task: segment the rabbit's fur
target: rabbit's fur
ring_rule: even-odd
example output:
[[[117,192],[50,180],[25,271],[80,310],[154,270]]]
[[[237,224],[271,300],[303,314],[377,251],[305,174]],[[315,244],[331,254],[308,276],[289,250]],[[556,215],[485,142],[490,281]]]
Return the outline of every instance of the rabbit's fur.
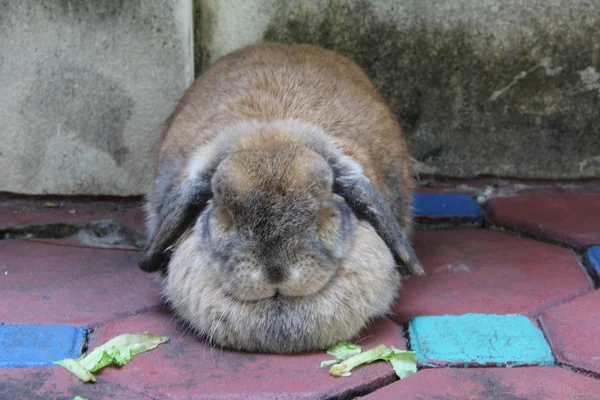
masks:
[[[322,349],[338,341],[352,338],[374,317],[386,314],[400,286],[400,277],[424,273],[410,245],[412,181],[408,154],[398,121],[362,70],[352,61],[334,52],[309,45],[289,45],[265,43],[244,48],[220,59],[192,84],[166,125],[160,142],[155,183],[147,198],[148,240],[139,260],[144,271],[159,271],[164,278],[165,295],[175,310],[192,328],[224,347],[250,351],[291,352]]]

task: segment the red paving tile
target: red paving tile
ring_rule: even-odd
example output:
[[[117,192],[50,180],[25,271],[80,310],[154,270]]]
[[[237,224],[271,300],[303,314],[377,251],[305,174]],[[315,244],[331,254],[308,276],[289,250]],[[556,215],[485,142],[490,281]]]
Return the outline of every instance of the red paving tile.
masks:
[[[535,189],[522,191],[511,197],[495,198],[489,201],[487,208],[490,220],[504,226],[557,240],[562,242],[586,246],[600,243],[600,185],[594,189],[589,187],[586,191],[547,189]]]
[[[219,398],[258,399],[319,399],[354,394],[350,391],[372,390],[394,381],[396,377],[388,363],[380,362],[354,371],[351,377],[335,378],[328,374],[328,369],[318,369],[319,362],[332,358],[323,352],[295,355],[266,355],[227,351],[212,347],[186,334],[173,323],[170,313],[150,312],[104,326],[100,328],[91,343],[92,348],[122,333],[134,333],[146,331],[171,337],[171,341],[150,352],[136,356],[132,362],[120,369],[108,368],[99,373],[98,382],[113,381],[140,393],[149,393],[158,398],[182,399]],[[400,327],[388,320],[379,320],[357,341],[366,349],[382,344],[405,348],[405,342]]]
[[[540,320],[549,342],[559,362],[600,374],[600,348],[599,344],[600,338],[600,289],[596,291],[558,306],[543,313]]]
[[[93,400],[125,399],[130,400],[153,400],[149,396],[132,392],[116,384],[109,382],[104,382],[100,384],[85,384],[63,368],[57,367],[34,368],[0,369],[0,400],[11,400],[24,399],[31,400],[72,400],[76,395]]]
[[[1,240],[0,245],[0,285],[3,298],[10,300],[0,308],[0,322],[11,324],[15,323],[54,324],[93,324],[114,319],[115,317],[153,308],[161,304],[160,287],[151,275],[139,270],[136,263],[137,252],[78,248],[36,243],[19,240]]]
[[[425,369],[399,383],[388,364],[379,362],[357,370],[348,378],[333,378],[317,364],[330,357],[323,352],[289,356],[242,353],[214,348],[188,335],[174,323],[170,312],[153,311],[131,316],[137,312],[157,308],[161,305],[159,284],[136,266],[137,252],[60,246],[54,244],[77,244],[77,238],[68,238],[45,244],[21,240],[0,240],[0,291],[9,301],[9,307],[0,307],[0,323],[55,323],[100,325],[91,344],[92,348],[121,333],[148,331],[171,336],[172,341],[150,352],[136,356],[132,363],[120,369],[108,368],[98,374],[98,384],[84,384],[60,367],[0,369],[0,399],[22,398],[72,400],[74,395],[95,399],[276,399],[348,398],[381,388],[364,399],[415,399],[428,400],[473,399],[599,399],[600,381],[559,368]],[[600,374],[600,354],[597,350],[600,291],[593,292],[590,280],[574,254],[567,249],[496,232],[465,228],[451,230],[419,231],[414,244],[427,272],[426,276],[407,280],[395,308],[395,320],[404,323],[414,316],[475,313],[521,313],[534,317],[549,307],[559,305],[542,313],[540,321],[559,362]],[[488,211],[496,223],[563,241],[583,245],[600,243],[600,215],[592,205],[600,203],[600,188],[587,187],[587,193],[544,188],[522,190],[512,197],[495,198],[489,201]],[[143,214],[138,203],[57,201],[59,208],[46,208],[43,200],[9,200],[0,202],[0,229],[30,224],[73,223],[111,219],[120,221],[138,234],[143,234]],[[381,320],[363,334],[362,347],[369,348],[381,343],[406,348],[402,330],[389,320]]]
[[[598,400],[600,391],[600,381],[556,367],[529,367],[525,368],[437,369],[422,370],[417,373],[362,398],[366,400],[387,400],[391,399],[414,400],[566,400]]]
[[[406,281],[395,306],[395,319],[404,323],[414,316],[475,313],[507,314],[516,313],[535,315],[551,305],[591,290],[591,281],[571,250],[497,232],[474,229],[420,231],[416,233],[415,248],[426,270],[426,275],[422,277],[413,277]]]
[[[134,201],[125,201],[121,202],[111,201],[81,202],[68,200],[64,201],[52,200],[53,201],[20,199],[0,200],[0,229],[5,229],[11,227],[19,227],[33,224],[38,225],[61,223],[74,224],[106,219],[114,219],[124,224],[138,234],[144,234],[144,214],[140,202]],[[46,204],[52,205],[49,208]]]

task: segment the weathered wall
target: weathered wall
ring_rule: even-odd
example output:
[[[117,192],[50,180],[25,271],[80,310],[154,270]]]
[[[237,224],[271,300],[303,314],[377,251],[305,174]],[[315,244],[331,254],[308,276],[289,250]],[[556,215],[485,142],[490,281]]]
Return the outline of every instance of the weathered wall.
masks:
[[[145,190],[151,175],[151,150],[161,126],[193,78],[192,25],[191,0],[47,0],[0,0],[0,167],[0,191],[39,194],[86,194],[125,195],[140,194]]]
[[[288,42],[308,42],[338,50],[352,57],[366,69],[405,124],[409,145],[419,171],[460,177],[484,174],[538,178],[600,177],[600,2],[592,0],[401,0],[310,0],[200,0],[201,6],[202,61],[205,67],[227,52],[264,39]]]
[[[25,193],[131,195],[144,193],[151,176],[151,150],[161,126],[194,77],[192,33],[196,29],[198,72],[229,51],[262,40],[314,43],[344,52],[365,68],[405,124],[406,134],[418,171],[453,176],[485,174],[541,178],[600,177],[600,2],[588,0],[399,0],[97,0],[0,0],[0,191]],[[197,14],[199,25],[192,27],[192,15]]]

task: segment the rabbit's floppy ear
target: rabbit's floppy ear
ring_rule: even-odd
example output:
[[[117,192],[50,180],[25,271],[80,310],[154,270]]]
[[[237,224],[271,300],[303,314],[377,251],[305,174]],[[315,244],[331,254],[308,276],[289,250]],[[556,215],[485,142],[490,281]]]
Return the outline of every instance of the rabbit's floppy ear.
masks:
[[[144,271],[152,272],[167,268],[170,257],[171,247],[179,238],[197,219],[213,195],[211,185],[211,180],[217,166],[224,155],[224,149],[219,147],[219,143],[214,143],[205,147],[192,158],[186,170],[186,177],[178,184],[172,182],[176,180],[176,173],[169,170],[168,163],[163,164],[164,175],[159,173],[157,189],[160,193],[155,193],[155,209],[147,241],[141,252],[138,262],[139,267]]]
[[[411,245],[407,234],[398,221],[391,208],[372,183],[364,174],[361,165],[334,147],[329,144],[313,149],[322,154],[329,163],[334,173],[334,192],[342,196],[358,217],[369,222],[391,251],[402,275],[407,276],[424,274],[424,271]]]
[[[177,187],[167,193],[157,214],[157,225],[151,234],[141,252],[138,264],[141,269],[148,272],[153,272],[166,268],[169,260],[170,247],[195,221],[206,205],[212,194],[210,186],[210,180],[205,177],[198,178],[188,177]]]

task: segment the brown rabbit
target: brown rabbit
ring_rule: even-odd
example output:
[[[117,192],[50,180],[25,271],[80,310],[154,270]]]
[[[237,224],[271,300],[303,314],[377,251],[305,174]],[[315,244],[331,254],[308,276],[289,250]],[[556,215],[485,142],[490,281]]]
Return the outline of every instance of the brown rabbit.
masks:
[[[401,276],[424,273],[410,245],[412,181],[407,150],[398,121],[363,71],[353,62],[335,52],[312,46],[263,43],[234,52],[218,60],[190,87],[166,125],[161,141],[155,181],[147,202],[148,240],[140,258],[140,267],[148,272],[159,271],[164,281],[164,294],[178,315],[199,333],[221,346],[248,351],[296,352],[326,348],[338,341],[351,339],[373,318],[387,313],[399,289]]]

